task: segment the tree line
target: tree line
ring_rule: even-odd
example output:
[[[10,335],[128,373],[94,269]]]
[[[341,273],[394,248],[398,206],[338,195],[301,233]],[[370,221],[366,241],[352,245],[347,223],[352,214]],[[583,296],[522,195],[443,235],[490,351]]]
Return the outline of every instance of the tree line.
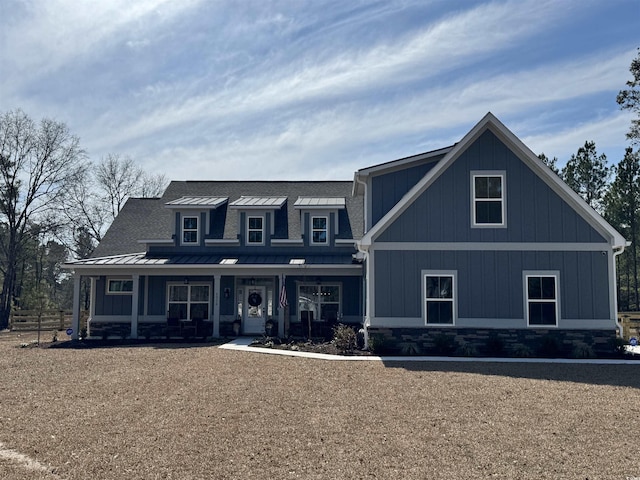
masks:
[[[96,163],[91,163],[77,136],[71,133],[65,123],[49,119],[36,122],[20,109],[0,114],[0,282],[0,330],[6,328],[13,308],[30,310],[67,309],[72,305],[72,277],[61,267],[70,257],[83,258],[89,257],[129,196],[153,197],[161,195],[168,182],[163,175],[146,173],[129,157],[111,153]]]
[[[640,165],[640,88],[640,48],[637,57],[632,60],[630,68],[633,78],[625,83],[627,87],[618,93],[616,100],[621,109],[631,111],[634,115],[630,128],[626,135],[631,145],[626,148],[624,156],[617,164],[609,165],[605,154],[598,154],[594,141],[587,141],[570,158],[562,169],[557,169],[557,157],[549,159],[543,152],[538,157],[545,163],[593,208],[599,213],[631,243],[618,258],[617,269],[617,285],[618,305],[619,311],[640,311],[640,281],[639,274],[640,252]]]
[[[7,327],[11,309],[69,309],[72,305],[72,277],[61,266],[71,257],[80,259],[89,257],[129,197],[156,197],[161,195],[168,182],[164,175],[145,172],[128,156],[109,154],[96,163],[90,161],[77,136],[73,135],[64,123],[46,118],[37,123],[20,109],[0,114],[0,315],[0,330]],[[617,164],[609,165],[605,154],[598,154],[594,141],[586,141],[560,170],[557,166],[558,158],[548,158],[543,152],[538,156],[593,208],[597,211],[631,243],[618,258],[617,278],[618,304],[621,311],[640,311],[640,281],[639,276],[640,246],[640,111],[640,48],[638,56],[631,61],[632,78],[615,98],[621,109],[634,113],[627,137],[631,144]],[[85,308],[89,299],[85,288]]]

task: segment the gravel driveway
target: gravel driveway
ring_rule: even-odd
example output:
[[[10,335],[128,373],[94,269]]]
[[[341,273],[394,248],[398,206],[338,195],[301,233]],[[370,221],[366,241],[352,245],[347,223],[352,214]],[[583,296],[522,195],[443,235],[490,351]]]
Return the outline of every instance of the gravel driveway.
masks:
[[[336,362],[222,350],[213,345],[156,345],[84,349],[16,348],[25,337],[0,333],[0,478],[25,479],[334,479],[625,479],[640,476],[640,458],[637,425],[640,420],[640,365],[611,365]]]

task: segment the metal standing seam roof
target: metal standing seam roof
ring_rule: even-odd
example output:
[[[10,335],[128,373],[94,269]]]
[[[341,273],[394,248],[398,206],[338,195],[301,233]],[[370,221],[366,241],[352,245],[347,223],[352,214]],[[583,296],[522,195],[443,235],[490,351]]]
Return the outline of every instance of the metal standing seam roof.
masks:
[[[287,200],[286,196],[271,197],[249,196],[242,196],[229,204],[230,207],[239,208],[245,208],[249,207],[256,208],[281,208]]]
[[[344,209],[346,206],[346,201],[344,197],[313,197],[301,196],[295,201],[294,207],[299,208],[333,208]]]
[[[239,266],[256,265],[296,265],[300,263],[291,263],[292,259],[305,261],[299,265],[345,265],[353,263],[351,255],[305,255],[301,256],[285,255],[240,255],[232,257],[236,262],[232,264],[223,260],[231,258],[228,254],[200,255],[183,255],[155,257],[142,253],[106,257],[91,258],[74,261],[67,264],[71,267],[80,266],[147,266],[170,265],[235,265]]]
[[[175,200],[165,203],[166,208],[200,207],[209,207],[216,208],[228,201],[228,197],[202,196],[194,197],[196,196],[184,196]]]

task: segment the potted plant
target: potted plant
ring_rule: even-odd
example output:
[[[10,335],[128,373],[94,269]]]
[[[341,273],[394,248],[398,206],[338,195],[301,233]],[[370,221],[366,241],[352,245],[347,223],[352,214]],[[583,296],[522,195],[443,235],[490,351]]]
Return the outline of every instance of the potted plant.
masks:
[[[273,321],[273,320],[270,319],[266,322],[265,327],[265,332],[268,337],[272,336],[274,327],[275,325]]]

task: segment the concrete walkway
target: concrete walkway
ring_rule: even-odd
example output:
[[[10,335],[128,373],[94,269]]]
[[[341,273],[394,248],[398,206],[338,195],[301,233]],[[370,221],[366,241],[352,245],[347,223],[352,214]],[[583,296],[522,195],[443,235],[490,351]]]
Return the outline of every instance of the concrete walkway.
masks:
[[[264,354],[309,358],[321,360],[340,361],[371,361],[394,362],[462,362],[489,363],[493,362],[502,363],[542,363],[571,364],[632,365],[640,365],[640,361],[636,360],[612,359],[560,359],[538,358],[513,358],[491,357],[451,357],[429,356],[377,356],[373,355],[355,356],[336,355],[261,347],[253,347],[249,346],[255,339],[248,337],[239,337],[217,348]],[[637,347],[637,354],[640,354],[640,348]]]

